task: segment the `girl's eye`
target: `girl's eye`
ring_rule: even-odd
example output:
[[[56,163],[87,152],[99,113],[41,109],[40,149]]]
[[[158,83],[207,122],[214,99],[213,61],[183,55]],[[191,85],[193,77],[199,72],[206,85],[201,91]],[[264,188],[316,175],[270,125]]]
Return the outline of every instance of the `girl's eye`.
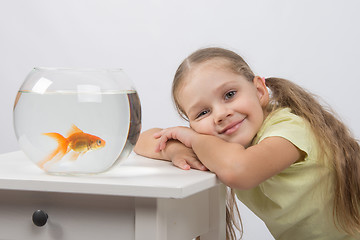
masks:
[[[200,112],[196,117],[196,119],[201,117],[205,115],[210,111],[208,110],[204,110]]]
[[[230,91],[226,93],[225,96],[225,100],[231,99],[234,95],[235,97],[236,91]]]

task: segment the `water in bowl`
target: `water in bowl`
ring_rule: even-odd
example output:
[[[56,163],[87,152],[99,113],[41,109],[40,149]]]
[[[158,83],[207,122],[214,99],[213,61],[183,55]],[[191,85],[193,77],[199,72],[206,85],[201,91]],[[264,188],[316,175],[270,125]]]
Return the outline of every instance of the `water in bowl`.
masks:
[[[14,108],[14,119],[15,131],[21,148],[32,161],[49,173],[65,174],[99,173],[107,170],[126,157],[130,153],[138,138],[141,126],[141,112],[140,102],[136,91],[108,91],[96,93],[86,93],[66,91],[59,91],[40,93],[28,91],[19,91]],[[61,144],[66,144],[66,152],[56,154],[56,151]],[[67,139],[65,142],[58,142],[52,135],[60,135]],[[77,134],[81,130],[83,135],[75,135],[74,129],[77,129]],[[72,129],[72,133],[68,133]]]

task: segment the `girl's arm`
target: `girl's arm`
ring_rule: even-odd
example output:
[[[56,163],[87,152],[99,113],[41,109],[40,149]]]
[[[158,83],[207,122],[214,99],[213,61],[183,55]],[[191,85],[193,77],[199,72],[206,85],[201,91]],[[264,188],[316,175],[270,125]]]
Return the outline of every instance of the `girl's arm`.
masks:
[[[182,169],[187,170],[191,168],[202,170],[208,170],[198,159],[196,155],[191,148],[186,147],[185,145],[180,142],[176,140],[171,140],[167,142],[166,148],[160,151],[155,151],[160,139],[154,139],[154,134],[162,130],[163,129],[158,128],[154,128],[146,131],[140,134],[139,138],[134,148],[134,152],[140,155],[151,158],[155,159],[159,159],[163,160],[172,161],[174,165]]]
[[[203,135],[198,134],[193,143],[193,147],[194,151],[208,169],[216,173],[219,178],[228,186],[238,189],[249,189],[254,187],[269,178],[281,172],[299,159],[301,155],[300,151],[292,143],[285,139],[280,137],[270,137],[265,139],[258,144],[250,147],[246,149],[238,143],[230,143],[213,136]]]
[[[269,178],[279,173],[288,167],[293,163],[300,159],[302,152],[286,139],[279,137],[270,137],[265,139],[258,144],[250,147],[246,149],[241,145],[237,143],[230,143],[214,136],[199,134],[189,128],[181,127],[177,127],[164,130],[155,135],[160,139],[157,150],[161,151],[166,145],[167,140],[172,139],[176,139],[184,143],[187,147],[191,147],[204,165],[211,171],[215,173],[223,183],[233,188],[240,189],[249,189],[254,187]]]
[[[158,159],[166,160],[170,160],[166,154],[166,151],[154,152],[155,148],[159,141],[157,140],[153,137],[154,133],[161,131],[162,129],[158,128],[154,128],[148,130],[141,133],[138,139],[134,148],[134,152],[140,155],[151,158]]]

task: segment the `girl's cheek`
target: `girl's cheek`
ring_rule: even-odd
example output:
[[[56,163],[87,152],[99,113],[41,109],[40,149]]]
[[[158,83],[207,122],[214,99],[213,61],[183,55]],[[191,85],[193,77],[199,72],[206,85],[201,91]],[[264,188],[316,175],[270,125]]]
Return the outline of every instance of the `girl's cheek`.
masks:
[[[215,131],[212,125],[210,124],[203,124],[202,126],[197,128],[197,130],[194,130],[197,132],[203,134],[211,135],[215,135],[215,134],[214,130]]]
[[[204,123],[203,125],[201,121],[199,122],[195,122],[197,123],[190,124],[190,126],[194,131],[198,133],[202,134],[206,133],[204,131]]]

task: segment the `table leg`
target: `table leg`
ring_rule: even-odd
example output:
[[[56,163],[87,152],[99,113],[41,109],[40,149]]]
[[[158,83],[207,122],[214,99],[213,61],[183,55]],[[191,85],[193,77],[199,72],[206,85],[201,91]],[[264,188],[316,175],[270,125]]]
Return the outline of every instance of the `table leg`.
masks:
[[[212,188],[182,199],[166,199],[162,198],[158,199],[150,198],[135,198],[135,240],[164,240],[168,239],[175,240],[189,240],[201,236],[200,240],[220,240],[225,239],[225,189],[222,184]]]
[[[165,212],[161,208],[158,203],[158,200],[154,198],[135,198],[135,240],[166,240],[167,234],[167,228]]]
[[[201,235],[200,240],[221,240],[226,239],[226,215],[225,196],[226,190],[224,185],[219,185],[214,187],[209,190],[210,208],[209,218],[210,220],[210,227],[209,232],[205,233],[206,234]]]

